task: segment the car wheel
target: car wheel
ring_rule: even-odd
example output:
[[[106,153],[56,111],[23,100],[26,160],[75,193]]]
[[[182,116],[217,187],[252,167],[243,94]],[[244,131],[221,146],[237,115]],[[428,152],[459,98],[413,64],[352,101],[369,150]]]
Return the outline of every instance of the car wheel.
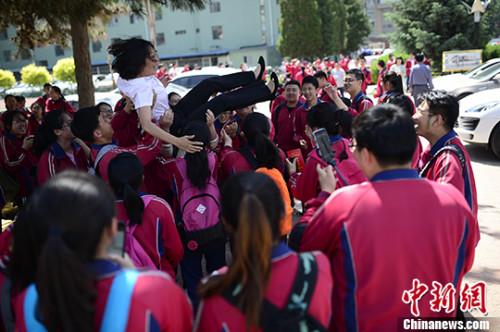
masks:
[[[497,124],[492,133],[490,137],[489,145],[491,150],[497,159],[500,159],[500,123],[498,124]]]

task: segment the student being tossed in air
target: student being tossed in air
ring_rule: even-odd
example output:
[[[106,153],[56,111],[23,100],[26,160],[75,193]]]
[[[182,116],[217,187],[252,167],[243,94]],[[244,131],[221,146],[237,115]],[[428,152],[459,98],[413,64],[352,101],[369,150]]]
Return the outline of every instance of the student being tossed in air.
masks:
[[[177,230],[173,213],[168,203],[157,196],[144,194],[139,192],[143,179],[143,166],[135,155],[129,152],[123,152],[111,160],[108,171],[110,185],[117,199],[116,203],[117,215],[118,220],[124,223],[126,240],[124,250],[130,257],[135,265],[139,267],[162,270],[175,279],[175,270],[182,258],[184,249]]]

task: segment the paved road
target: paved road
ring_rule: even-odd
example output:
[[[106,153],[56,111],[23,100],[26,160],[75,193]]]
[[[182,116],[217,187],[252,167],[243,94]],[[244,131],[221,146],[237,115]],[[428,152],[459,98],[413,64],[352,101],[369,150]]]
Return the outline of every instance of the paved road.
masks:
[[[471,156],[478,194],[479,212],[479,223],[481,234],[481,238],[476,250],[476,255],[473,268],[466,276],[467,281],[472,282],[483,281],[487,283],[486,307],[488,311],[488,317],[500,318],[500,160],[495,159],[491,153],[487,151],[485,147],[476,145],[466,145]],[[490,331],[500,331],[500,321],[497,319],[495,328],[490,327]],[[481,317],[482,313],[472,313],[477,317]]]

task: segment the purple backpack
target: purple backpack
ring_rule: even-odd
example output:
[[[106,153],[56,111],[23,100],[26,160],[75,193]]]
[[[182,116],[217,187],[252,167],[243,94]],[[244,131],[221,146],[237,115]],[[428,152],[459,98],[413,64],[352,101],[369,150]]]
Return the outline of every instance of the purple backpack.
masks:
[[[129,256],[136,267],[141,268],[146,268],[155,270],[159,268],[158,264],[155,264],[152,258],[148,254],[143,247],[139,242],[134,236],[134,232],[137,226],[136,224],[132,225],[129,220],[123,224],[125,224],[125,233],[124,250]],[[144,210],[148,205],[155,197],[154,195],[143,195],[142,199],[144,203]]]
[[[219,188],[213,176],[215,168],[215,157],[212,153],[208,155],[209,167],[211,175],[205,188],[200,189],[192,185],[187,176],[186,160],[182,159],[178,160],[178,167],[180,174],[184,180],[178,195],[180,209],[177,220],[181,235],[187,248],[193,251],[215,240],[224,238],[224,233],[222,224],[220,221],[220,193]]]

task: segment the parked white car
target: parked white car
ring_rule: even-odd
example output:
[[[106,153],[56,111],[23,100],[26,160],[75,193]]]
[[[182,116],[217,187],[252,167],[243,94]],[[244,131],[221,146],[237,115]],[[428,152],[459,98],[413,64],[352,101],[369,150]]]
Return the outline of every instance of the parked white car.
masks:
[[[107,92],[98,92],[94,94],[95,101],[95,105],[101,102],[105,102],[109,104],[114,110],[114,108],[116,104],[122,97],[118,89],[114,89],[114,90]],[[78,94],[75,94],[71,95],[65,96],[66,100],[72,104],[77,109],[79,108],[78,101]]]
[[[434,89],[444,90],[454,95],[459,99],[460,99],[477,92],[490,89],[500,88],[500,58],[494,58],[476,67],[465,73],[461,73],[442,76],[433,79]]]
[[[93,81],[95,89],[95,91],[98,91],[103,92],[112,90],[114,86],[116,89],[116,82],[119,76],[116,72],[112,74],[105,74],[93,75]],[[114,83],[113,81],[114,78]]]
[[[455,128],[457,132],[464,141],[477,144],[487,144],[489,148],[498,159],[500,159],[500,88],[483,91],[473,94],[464,98],[460,101],[460,114]]]
[[[42,87],[29,85],[21,82],[18,82],[15,86],[5,91],[4,94],[21,95],[25,97],[33,97],[41,94],[42,92]]]
[[[77,89],[77,85],[76,83],[61,81],[55,81],[52,83],[51,84],[60,88],[63,95],[65,96],[72,93],[75,93]]]
[[[231,68],[209,67],[205,67],[199,70],[194,70],[179,74],[166,86],[167,93],[176,92],[182,97],[187,94],[190,90],[198,84],[205,79],[217,76],[221,76],[233,73],[239,72],[241,69]]]

